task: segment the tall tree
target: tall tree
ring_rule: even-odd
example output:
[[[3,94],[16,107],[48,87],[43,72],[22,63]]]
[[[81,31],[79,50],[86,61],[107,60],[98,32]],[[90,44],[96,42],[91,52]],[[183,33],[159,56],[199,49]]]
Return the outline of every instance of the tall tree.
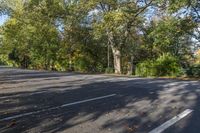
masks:
[[[121,59],[122,53],[121,53],[123,48],[126,44],[128,39],[135,30],[139,24],[140,23],[142,23],[142,16],[148,7],[152,5],[152,1],[145,1],[147,0],[141,1],[132,1],[128,0],[118,1],[111,0],[106,2],[101,0],[94,0],[87,3],[91,6],[91,11],[96,12],[97,16],[93,24],[93,27],[96,32],[97,36],[98,35],[106,34],[109,42],[109,44],[112,50],[114,61],[113,60],[114,64],[115,73],[120,73],[122,72],[121,65]]]

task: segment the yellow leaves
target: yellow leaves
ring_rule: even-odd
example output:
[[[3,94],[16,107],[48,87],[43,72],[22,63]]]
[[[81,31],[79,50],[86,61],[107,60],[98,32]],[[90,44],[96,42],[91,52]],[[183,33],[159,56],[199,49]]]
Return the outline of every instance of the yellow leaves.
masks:
[[[114,12],[110,12],[106,14],[105,14],[104,18],[106,22],[110,22],[108,21],[113,22],[118,22],[118,23],[123,21],[125,18],[124,13],[119,11],[112,11]]]
[[[10,9],[16,13],[21,14],[23,12],[24,6],[24,0],[14,0],[10,1],[6,1],[6,3],[5,3],[8,9],[9,8]]]
[[[11,18],[7,21],[6,25],[8,26],[11,25],[9,26],[13,25],[16,25],[17,21],[17,19],[15,18]]]
[[[104,22],[104,27],[106,27],[110,29],[111,30],[117,30],[117,28],[121,29],[123,26],[126,20],[125,17],[124,13],[118,10],[116,10],[105,14],[104,16],[104,20],[103,24]]]
[[[17,19],[15,18],[10,18],[5,24],[3,28],[3,32],[5,32],[5,33],[9,31],[10,32],[14,32],[15,30],[19,25],[17,25]],[[7,34],[6,33],[6,35],[7,35]]]
[[[200,49],[199,50],[198,49],[196,53],[199,57],[200,55]]]
[[[196,59],[195,63],[199,64],[200,62],[200,49],[198,49],[195,54],[196,54]]]
[[[125,18],[123,13],[121,12],[117,12],[114,19],[115,21],[122,22]]]
[[[47,30],[52,33],[57,32],[56,28],[52,27],[50,28],[50,26],[48,27],[51,29]]]

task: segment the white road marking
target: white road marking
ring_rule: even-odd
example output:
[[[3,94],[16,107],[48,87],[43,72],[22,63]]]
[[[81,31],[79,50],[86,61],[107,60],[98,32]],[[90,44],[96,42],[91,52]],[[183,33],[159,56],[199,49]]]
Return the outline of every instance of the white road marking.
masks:
[[[37,111],[30,112],[17,115],[4,118],[0,119],[0,122],[3,121],[9,120],[22,117],[31,115],[36,114],[47,111],[49,111],[62,108],[69,106],[70,106],[74,105],[88,102],[98,100],[107,98],[115,96],[117,94],[112,94],[104,96],[88,99],[84,100],[70,103],[64,104],[59,106],[53,107],[46,109],[44,109]]]
[[[193,110],[189,109],[186,109],[185,111],[176,116],[164,123],[158,127],[149,132],[150,133],[161,133],[168,128],[183,118],[190,114]]]

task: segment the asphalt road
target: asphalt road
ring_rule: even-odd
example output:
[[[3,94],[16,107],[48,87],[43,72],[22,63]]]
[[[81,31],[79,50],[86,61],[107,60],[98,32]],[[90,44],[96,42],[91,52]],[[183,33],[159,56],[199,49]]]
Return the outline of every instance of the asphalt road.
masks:
[[[53,133],[59,132],[68,133],[147,133],[159,127],[164,123],[172,119],[183,112],[188,109],[192,110],[192,112],[165,129],[163,133],[198,133],[200,130],[200,81],[184,81],[168,79],[135,78],[119,77],[100,75],[96,75],[39,71],[17,69],[1,66],[0,69],[0,132],[17,133],[25,132],[36,133],[44,132]]]

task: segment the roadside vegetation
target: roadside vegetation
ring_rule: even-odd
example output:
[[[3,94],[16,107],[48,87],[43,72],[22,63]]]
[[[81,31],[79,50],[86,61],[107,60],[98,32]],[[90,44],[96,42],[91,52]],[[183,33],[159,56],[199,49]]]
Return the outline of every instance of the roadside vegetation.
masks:
[[[147,77],[150,76],[156,77],[165,76],[176,77],[185,75],[189,77],[200,77],[200,3],[198,0],[182,0],[178,1],[164,0],[25,0],[0,0],[0,13],[9,17],[7,21],[0,27],[0,64],[31,69],[41,69],[59,71],[74,71],[98,73],[110,73],[134,75]]]

